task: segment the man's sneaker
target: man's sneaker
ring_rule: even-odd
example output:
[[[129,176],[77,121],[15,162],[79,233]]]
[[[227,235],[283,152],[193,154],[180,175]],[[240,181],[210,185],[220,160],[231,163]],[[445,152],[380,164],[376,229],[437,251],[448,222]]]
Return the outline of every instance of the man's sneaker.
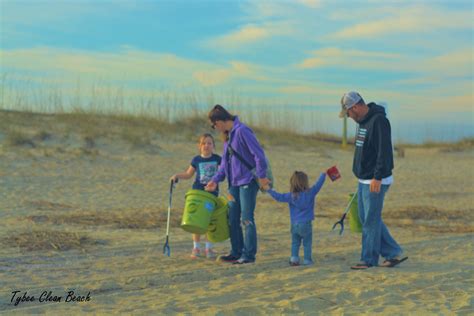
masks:
[[[303,262],[303,265],[308,266],[314,265],[314,262],[311,260],[306,260],[306,258]]]
[[[199,248],[194,248],[193,247],[192,252],[190,256],[192,259],[197,259],[201,257],[201,253]]]
[[[217,259],[217,261],[226,262],[232,263],[235,262],[240,258],[238,257],[236,257],[230,254],[229,255],[219,256]]]
[[[212,259],[216,258],[216,254],[212,248],[211,249],[207,249],[205,250],[205,254],[207,259]]]

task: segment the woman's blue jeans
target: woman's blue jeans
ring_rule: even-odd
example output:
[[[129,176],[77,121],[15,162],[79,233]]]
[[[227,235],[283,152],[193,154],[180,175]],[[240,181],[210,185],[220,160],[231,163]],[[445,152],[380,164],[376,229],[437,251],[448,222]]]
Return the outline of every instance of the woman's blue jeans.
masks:
[[[378,266],[379,255],[387,259],[391,259],[401,254],[403,250],[390,234],[388,229],[382,220],[381,214],[383,207],[384,197],[390,186],[388,185],[381,185],[381,189],[379,193],[370,192],[370,185],[359,183],[358,190],[358,212],[360,221],[362,225],[362,240],[361,261],[372,266]]]
[[[309,264],[313,262],[312,259],[312,221],[306,221],[308,222],[297,223],[291,224],[292,245],[291,250],[291,260],[294,261],[299,262],[299,249],[302,241],[303,242],[304,256],[304,260],[305,264]]]
[[[257,249],[257,232],[254,218],[254,214],[256,203],[256,198],[259,188],[259,187],[256,181],[252,181],[251,183],[241,186],[230,186],[229,191],[235,201],[229,201],[229,222],[231,246],[231,255],[250,261],[255,261]],[[244,232],[243,234],[241,222],[244,228]]]

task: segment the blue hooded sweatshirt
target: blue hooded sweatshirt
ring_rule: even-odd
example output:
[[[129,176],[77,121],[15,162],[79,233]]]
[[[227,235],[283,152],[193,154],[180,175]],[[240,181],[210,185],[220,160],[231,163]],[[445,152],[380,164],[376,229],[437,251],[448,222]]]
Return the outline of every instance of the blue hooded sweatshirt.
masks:
[[[285,202],[289,203],[290,213],[291,224],[301,223],[314,220],[315,197],[322,187],[325,181],[326,177],[326,173],[321,173],[320,177],[313,186],[306,191],[295,194],[291,193],[286,193],[282,194],[270,189],[267,191],[276,201],[281,202]]]

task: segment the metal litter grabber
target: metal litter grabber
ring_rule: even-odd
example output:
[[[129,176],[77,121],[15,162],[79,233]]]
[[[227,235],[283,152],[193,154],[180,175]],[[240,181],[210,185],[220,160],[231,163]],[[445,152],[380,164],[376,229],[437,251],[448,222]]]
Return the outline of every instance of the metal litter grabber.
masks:
[[[335,229],[337,225],[339,225],[341,226],[340,230],[339,235],[342,235],[344,231],[344,219],[345,219],[347,214],[351,207],[351,205],[353,201],[357,194],[357,190],[352,196],[340,220],[335,223],[332,228],[333,231]]]
[[[163,254],[168,256],[169,258],[170,254],[169,237],[170,215],[172,203],[172,193],[174,185],[174,181],[172,180],[170,181],[169,198],[168,211],[167,220],[166,237],[166,241],[163,247]]]

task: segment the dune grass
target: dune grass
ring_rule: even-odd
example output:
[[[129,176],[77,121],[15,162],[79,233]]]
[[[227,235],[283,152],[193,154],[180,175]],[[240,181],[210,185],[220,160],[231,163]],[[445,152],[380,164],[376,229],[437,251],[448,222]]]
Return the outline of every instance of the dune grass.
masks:
[[[31,137],[20,129],[18,128],[11,128],[6,131],[6,136],[7,134],[5,141],[6,145],[13,146],[26,146],[35,147],[34,143]]]
[[[28,217],[27,219],[37,224],[44,223],[48,223],[56,225],[63,225],[67,224],[72,225],[79,225],[88,227],[95,226],[108,226],[120,229],[153,229],[166,227],[167,218],[167,214],[158,210],[150,209],[137,211],[131,210],[103,211],[82,211],[76,214],[33,215]],[[177,213],[173,213],[170,219],[170,225],[173,227],[179,227],[180,223],[180,218]]]
[[[470,233],[474,232],[474,226],[471,225],[474,219],[474,214],[472,209],[447,210],[434,206],[411,206],[399,209],[397,212],[388,212],[384,215],[384,219],[391,225],[402,227],[410,225],[420,230],[441,233]]]
[[[0,110],[0,132],[4,134],[3,143],[8,146],[21,146],[34,148],[38,143],[46,141],[54,136],[63,137],[73,134],[79,135],[84,143],[84,147],[89,149],[94,147],[99,138],[119,139],[135,147],[149,147],[154,139],[172,141],[195,141],[200,134],[211,131],[205,113],[195,112],[192,116],[186,117],[170,122],[168,117],[149,117],[142,115],[120,114],[105,114],[82,110],[69,113],[37,113],[29,111],[22,111]],[[305,134],[297,132],[293,129],[284,127],[278,128],[251,126],[264,146],[287,146],[298,149],[323,146],[341,146],[341,137],[334,135],[321,133]],[[474,147],[474,138],[469,138],[449,143],[439,142],[427,142],[419,145],[399,143],[395,145],[395,149],[403,155],[406,148],[436,148],[444,152],[454,152],[463,151]],[[348,140],[350,146],[354,141]]]
[[[49,114],[18,111],[0,111],[0,122],[2,122],[0,129],[6,136],[8,145],[13,146],[17,145],[34,144],[48,139],[53,135],[66,136],[73,133],[80,135],[88,147],[93,147],[99,137],[104,137],[120,139],[134,146],[145,146],[150,145],[153,138],[157,137],[161,139],[176,140],[188,140],[193,141],[201,134],[210,131],[209,123],[205,115],[193,116],[177,120],[171,123],[166,119],[129,115],[110,115],[84,112]],[[322,143],[337,144],[341,139],[332,135],[319,134],[303,135],[291,130],[253,127],[256,133],[264,145],[283,145],[299,147],[306,147]]]
[[[47,229],[42,230],[40,229],[36,229],[31,231],[16,233],[0,241],[7,246],[15,246],[25,251],[63,251],[75,249],[84,251],[90,246],[98,243],[98,241],[93,240],[86,236],[81,234]]]

